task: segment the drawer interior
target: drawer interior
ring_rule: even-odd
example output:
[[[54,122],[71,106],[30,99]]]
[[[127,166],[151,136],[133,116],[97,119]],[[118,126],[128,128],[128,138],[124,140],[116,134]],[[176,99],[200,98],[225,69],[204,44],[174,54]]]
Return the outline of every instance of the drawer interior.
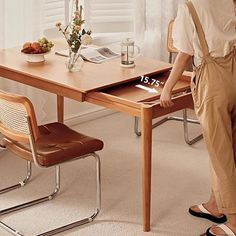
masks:
[[[169,71],[161,74],[148,77],[143,77],[137,78],[137,80],[112,87],[101,90],[99,92],[104,94],[108,94],[115,97],[121,98],[125,100],[136,102],[146,102],[150,101],[157,100],[159,99],[164,85],[169,75]],[[179,93],[186,91],[188,91],[190,86],[189,80],[189,76],[183,75],[182,77],[177,83],[173,90],[173,96],[174,96]],[[150,89],[154,90],[152,93]]]

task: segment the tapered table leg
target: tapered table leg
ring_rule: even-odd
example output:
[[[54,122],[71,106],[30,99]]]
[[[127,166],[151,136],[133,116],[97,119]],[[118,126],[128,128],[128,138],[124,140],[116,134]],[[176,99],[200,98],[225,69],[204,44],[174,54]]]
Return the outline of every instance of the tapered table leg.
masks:
[[[57,95],[57,116],[58,122],[63,123],[64,123],[64,97],[59,95]]]
[[[144,106],[142,109],[141,116],[141,130],[142,134],[141,138],[142,156],[142,178],[143,200],[143,229],[145,232],[150,231],[150,220],[151,198],[151,168],[152,146],[152,108],[148,106]]]

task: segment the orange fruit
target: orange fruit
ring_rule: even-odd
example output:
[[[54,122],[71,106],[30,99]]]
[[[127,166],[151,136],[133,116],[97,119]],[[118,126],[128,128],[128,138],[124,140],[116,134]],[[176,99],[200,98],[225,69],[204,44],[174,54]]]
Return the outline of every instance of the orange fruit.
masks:
[[[35,49],[36,50],[42,49],[41,48],[41,47],[39,43],[37,42],[33,42],[31,45],[31,47]]]
[[[29,42],[25,42],[23,45],[23,49],[31,47],[31,43]]]

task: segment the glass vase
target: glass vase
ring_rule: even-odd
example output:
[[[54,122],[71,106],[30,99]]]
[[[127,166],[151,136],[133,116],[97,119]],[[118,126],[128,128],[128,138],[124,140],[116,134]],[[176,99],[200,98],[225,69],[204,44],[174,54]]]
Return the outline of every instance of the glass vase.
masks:
[[[80,55],[80,48],[77,52],[73,52],[70,48],[69,50],[69,57],[68,57],[66,62],[66,66],[70,73],[71,72],[76,72],[80,71],[84,63],[84,61]]]

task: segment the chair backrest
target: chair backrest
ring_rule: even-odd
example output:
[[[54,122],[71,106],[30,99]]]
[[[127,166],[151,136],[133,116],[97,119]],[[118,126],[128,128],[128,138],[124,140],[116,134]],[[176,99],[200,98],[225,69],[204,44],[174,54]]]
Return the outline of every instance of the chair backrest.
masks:
[[[174,19],[172,19],[168,24],[167,39],[167,48],[168,52],[174,53],[178,53],[178,50],[174,47],[173,43],[173,39],[172,35],[173,29]]]
[[[29,99],[23,96],[13,94],[5,92],[0,89],[0,132],[6,137],[12,140],[28,143],[30,138],[31,132],[35,141],[39,136],[39,132],[33,106]]]
[[[178,53],[178,50],[174,47],[173,42],[172,32],[173,30],[174,19],[173,19],[168,23],[167,36],[167,41],[166,39],[167,45],[167,50],[169,53],[169,63],[172,63],[172,54],[174,53]]]

